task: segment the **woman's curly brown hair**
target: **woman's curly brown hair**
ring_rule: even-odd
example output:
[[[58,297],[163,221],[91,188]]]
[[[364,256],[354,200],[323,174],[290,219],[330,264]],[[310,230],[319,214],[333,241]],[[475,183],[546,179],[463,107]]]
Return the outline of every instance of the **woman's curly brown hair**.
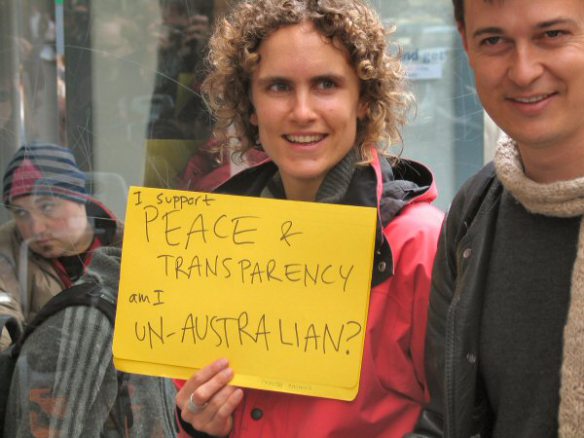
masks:
[[[235,151],[242,153],[253,147],[258,135],[258,128],[250,123],[250,117],[254,110],[250,97],[251,75],[261,59],[257,52],[262,41],[281,27],[310,21],[323,36],[341,43],[348,51],[351,62],[361,82],[361,100],[365,103],[367,110],[365,117],[358,122],[357,143],[364,161],[370,160],[370,148],[374,147],[385,153],[391,145],[401,141],[401,129],[406,121],[408,109],[412,100],[410,93],[406,91],[405,70],[400,60],[398,50],[391,54],[385,37],[393,32],[385,30],[377,14],[365,0],[243,0],[235,6],[228,16],[218,22],[209,43],[209,73],[202,86],[203,94],[216,121],[215,135]]]

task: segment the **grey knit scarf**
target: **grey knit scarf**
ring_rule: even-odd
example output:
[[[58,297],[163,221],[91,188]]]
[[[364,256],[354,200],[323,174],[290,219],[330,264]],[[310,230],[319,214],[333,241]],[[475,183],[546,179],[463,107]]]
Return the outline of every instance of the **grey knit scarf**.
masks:
[[[317,192],[315,201],[325,203],[336,203],[340,202],[346,193],[360,157],[359,150],[355,147],[349,151],[345,157],[328,172]],[[277,192],[284,194],[285,193],[279,171],[277,171],[272,178],[271,183],[264,188],[260,196],[267,198],[272,198],[276,197],[272,190],[277,187]]]
[[[584,216],[580,224],[577,256],[574,264],[571,282],[571,299],[566,323],[564,327],[559,416],[559,438],[575,438],[582,435],[584,428]],[[520,155],[515,142],[507,138],[502,138],[498,144],[494,159],[497,175],[502,184],[529,212],[554,217],[575,217],[584,215],[584,177],[571,180],[544,184],[537,183],[525,176]]]

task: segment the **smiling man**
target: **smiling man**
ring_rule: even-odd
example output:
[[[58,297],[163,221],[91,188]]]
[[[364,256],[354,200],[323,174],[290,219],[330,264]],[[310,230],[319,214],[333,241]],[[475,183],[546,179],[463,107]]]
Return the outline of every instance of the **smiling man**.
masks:
[[[494,160],[464,186],[454,200],[443,230],[433,275],[427,335],[426,364],[432,401],[423,413],[413,437],[578,437],[584,427],[584,159],[584,3],[580,0],[453,0],[459,31],[475,76],[477,91],[487,113],[509,135],[498,143]]]
[[[120,240],[120,227],[114,216],[100,203],[86,193],[86,175],[78,168],[73,155],[68,148],[47,144],[34,144],[21,147],[15,154],[6,169],[3,182],[3,201],[14,219],[0,228],[0,313],[14,316],[23,323],[29,322],[52,297],[73,284],[84,272],[91,260],[94,250],[103,245],[118,245]],[[4,331],[0,349],[6,348],[10,341]]]

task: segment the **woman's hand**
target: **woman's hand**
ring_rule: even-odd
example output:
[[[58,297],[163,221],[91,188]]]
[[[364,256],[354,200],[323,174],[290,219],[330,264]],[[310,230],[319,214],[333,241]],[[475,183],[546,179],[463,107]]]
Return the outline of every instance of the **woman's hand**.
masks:
[[[188,380],[177,394],[176,399],[177,406],[181,409],[181,415],[183,420],[189,423],[197,430],[213,436],[227,436],[231,431],[233,424],[232,414],[243,398],[243,389],[227,385],[233,379],[233,372],[226,359],[221,359],[201,369]]]

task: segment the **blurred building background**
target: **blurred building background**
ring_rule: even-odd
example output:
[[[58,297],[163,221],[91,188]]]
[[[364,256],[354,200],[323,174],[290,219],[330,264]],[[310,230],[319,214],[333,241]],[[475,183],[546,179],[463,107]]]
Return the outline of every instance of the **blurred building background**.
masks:
[[[201,62],[213,21],[229,8],[227,0],[0,0],[0,168],[4,169],[8,159],[21,143],[35,141],[52,142],[68,146],[73,150],[81,167],[91,175],[92,190],[120,216],[124,215],[127,187],[138,185],[204,190],[216,179],[236,170],[242,165],[226,162],[211,152],[209,119],[198,93],[202,75]],[[405,132],[404,143],[396,152],[428,164],[435,174],[440,194],[437,206],[446,210],[457,188],[491,156],[484,139],[498,135],[497,128],[485,120],[452,17],[451,0],[373,0],[385,24],[398,27],[394,37],[401,47],[417,102],[417,110]],[[0,222],[6,219],[6,212],[1,211]]]

